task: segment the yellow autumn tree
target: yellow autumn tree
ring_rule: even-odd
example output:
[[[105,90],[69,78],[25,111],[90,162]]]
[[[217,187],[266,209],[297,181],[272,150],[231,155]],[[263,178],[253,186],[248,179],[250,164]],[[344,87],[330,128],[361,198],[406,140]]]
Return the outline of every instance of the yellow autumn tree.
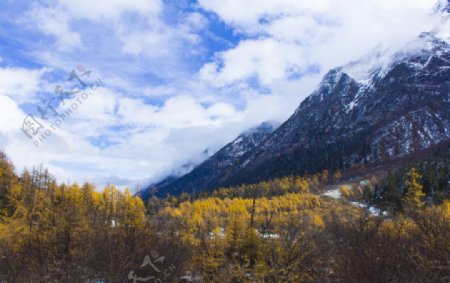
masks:
[[[423,191],[423,185],[419,181],[420,177],[421,177],[417,170],[413,166],[408,174],[408,178],[406,182],[406,193],[404,197],[404,204],[406,208],[412,210],[416,210],[424,206],[422,200],[425,195]]]
[[[337,182],[341,180],[342,179],[342,175],[340,170],[339,169],[335,171],[334,176],[334,182]]]

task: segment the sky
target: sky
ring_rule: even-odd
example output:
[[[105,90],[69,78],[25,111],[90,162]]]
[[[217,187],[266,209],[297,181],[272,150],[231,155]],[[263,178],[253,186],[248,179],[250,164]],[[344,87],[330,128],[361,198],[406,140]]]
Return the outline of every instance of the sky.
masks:
[[[79,0],[2,0],[0,4],[0,149],[6,153],[15,165],[18,172],[40,165],[46,166],[59,182],[92,182],[101,187],[109,183],[121,187],[140,188],[158,180],[187,163],[198,163],[247,129],[267,120],[283,122],[318,85],[323,75],[332,68],[357,60],[378,47],[398,49],[423,31],[430,30],[434,22],[431,13],[435,0],[187,0],[101,0],[97,1]]]

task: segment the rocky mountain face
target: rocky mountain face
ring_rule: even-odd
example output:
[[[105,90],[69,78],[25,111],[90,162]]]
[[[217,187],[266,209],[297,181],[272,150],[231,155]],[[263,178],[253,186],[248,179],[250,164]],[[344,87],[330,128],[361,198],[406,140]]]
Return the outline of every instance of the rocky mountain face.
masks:
[[[273,177],[292,174],[313,173],[325,169],[346,168],[361,164],[383,163],[421,151],[448,141],[450,136],[450,44],[432,33],[424,33],[401,51],[392,55],[387,59],[378,54],[372,54],[370,62],[365,58],[360,61],[330,71],[324,78],[318,89],[300,105],[292,117],[257,148],[247,156],[239,173],[231,179],[229,183],[256,181],[265,176]]]
[[[218,186],[220,185],[222,180],[226,179],[230,174],[235,173],[235,166],[241,163],[243,156],[254,149],[278,127],[280,123],[274,122],[264,122],[258,126],[248,130],[239,135],[235,140],[225,146],[212,156],[185,175],[178,177],[171,175],[160,182],[151,186],[140,193],[144,199],[149,197],[153,188],[157,196],[164,196],[168,193],[173,194],[179,194],[183,192],[192,192],[199,191]]]
[[[249,183],[282,176],[319,172],[324,169],[348,168],[356,165],[384,163],[421,152],[444,143],[450,142],[450,44],[448,20],[449,1],[440,1],[438,7],[444,13],[442,27],[421,35],[398,52],[373,52],[360,60],[332,70],[326,74],[316,91],[303,101],[293,115],[273,133],[268,129],[255,137],[258,142],[249,142],[248,138],[239,137],[191,172],[160,190],[161,192],[175,194],[205,190],[211,190],[219,187]]]

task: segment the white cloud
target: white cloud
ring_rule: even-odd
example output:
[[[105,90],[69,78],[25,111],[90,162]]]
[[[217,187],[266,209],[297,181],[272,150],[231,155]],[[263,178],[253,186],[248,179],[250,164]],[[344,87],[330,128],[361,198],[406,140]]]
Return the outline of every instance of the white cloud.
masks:
[[[82,44],[80,34],[70,29],[69,22],[69,18],[66,12],[57,8],[49,7],[46,8],[42,7],[36,7],[28,13],[26,17],[20,21],[32,28],[36,27],[45,34],[56,38],[56,45],[60,51],[69,51],[77,48],[81,48]]]
[[[94,181],[100,185],[110,182],[131,186],[160,177],[174,168],[200,156],[206,148],[215,150],[228,142],[243,130],[265,120],[282,120],[288,118],[304,97],[310,94],[324,73],[330,68],[347,63],[364,55],[380,43],[398,46],[434,24],[428,16],[433,0],[332,1],[328,0],[249,0],[243,1],[199,0],[199,6],[215,13],[239,40],[236,44],[226,43],[229,38],[216,39],[223,34],[213,31],[216,19],[195,8],[169,13],[168,2],[139,0],[127,1],[114,0],[98,2],[61,0],[50,2],[46,5],[32,4],[30,11],[17,16],[19,24],[26,23],[27,31],[38,31],[32,35],[40,39],[41,32],[50,37],[43,40],[43,45],[30,46],[30,58],[51,68],[29,69],[16,67],[0,68],[0,112],[5,114],[0,115],[0,147],[7,152],[19,169],[43,162],[62,181]],[[81,105],[77,111],[37,149],[19,129],[25,114],[19,106],[37,102],[37,94],[41,92],[53,93],[54,85],[49,82],[53,70],[69,70],[79,63],[94,68],[93,73],[105,82],[105,87],[99,89]],[[8,54],[8,63],[13,55],[21,56],[25,54]]]
[[[19,129],[26,115],[11,97],[0,95],[1,112],[6,113],[0,120],[1,134],[1,146],[10,156],[19,169],[42,163],[46,166],[62,181],[93,181],[102,186],[114,180],[122,186],[131,186],[170,171],[174,164],[178,166],[198,156],[207,148],[217,149],[224,141],[224,135],[230,140],[236,132],[236,128],[228,133],[222,133],[223,127],[227,122],[237,120],[237,112],[231,105],[221,102],[204,105],[192,97],[182,95],[173,97],[160,107],[146,104],[140,99],[123,97],[106,88],[99,88],[65,119],[61,127],[55,129],[49,137],[37,147]],[[61,104],[57,110],[61,114],[77,100],[65,99],[65,105]],[[106,142],[105,148],[99,148],[90,142],[93,137]],[[48,122],[35,117],[48,128]],[[115,127],[121,127],[121,130],[111,130]]]
[[[116,25],[117,29],[121,27],[120,22],[122,14],[126,12],[139,14],[157,22],[157,17],[161,10],[162,6],[161,1],[157,0],[148,1],[142,0],[127,1],[125,0],[107,0],[97,1],[94,5],[92,1],[84,0],[75,1],[69,0],[62,0],[52,3],[55,5],[42,5],[35,3],[30,11],[19,22],[27,25],[30,29],[37,28],[47,35],[55,37],[58,50],[65,52],[71,51],[77,48],[80,49],[84,47],[80,32],[76,31],[72,26],[77,20],[88,20],[107,25]]]
[[[316,1],[290,1],[286,0],[276,1],[265,0],[235,1],[231,3],[217,0],[200,0],[200,4],[206,9],[215,12],[238,32],[251,37],[242,41],[234,48],[217,55],[216,61],[205,65],[199,75],[210,83],[222,85],[256,76],[262,84],[270,84],[274,81],[288,76],[287,70],[294,68],[301,72],[311,66],[320,66],[322,73],[331,68],[347,63],[364,55],[377,45],[384,44],[397,48],[423,31],[431,29],[435,21],[430,15],[434,2],[429,0],[420,0],[412,2],[407,0],[383,1],[376,0],[364,1],[345,0],[341,1],[320,0]]]
[[[24,119],[25,115],[19,108],[14,100],[10,97],[0,93],[0,111],[1,115],[0,124],[0,129],[2,133],[4,133],[19,130],[21,125],[20,121]],[[2,89],[1,85],[0,89]]]
[[[176,94],[177,90],[174,86],[167,85],[163,85],[161,86],[149,87],[145,87],[142,89],[140,94],[143,95],[147,97],[154,97],[167,96]]]
[[[36,94],[39,90],[43,90],[44,86],[41,80],[42,75],[48,70],[44,69],[29,70],[31,69],[11,67],[13,68],[0,68],[0,95],[8,96],[12,98],[16,101],[20,103],[32,101],[36,100]]]
[[[58,2],[64,10],[68,11],[73,18],[83,18],[93,20],[97,20],[114,19],[120,17],[125,12],[134,12],[145,15],[155,15],[159,14],[162,8],[162,1],[158,0],[135,0],[131,1],[123,0],[104,0],[96,1],[95,4],[89,0],[79,0],[75,1],[69,0],[62,0]]]
[[[146,17],[140,28],[136,29],[126,24],[122,23],[116,25],[116,33],[122,44],[121,52],[129,55],[138,56],[151,60],[157,64],[162,64],[172,66],[180,63],[180,57],[195,53],[195,48],[188,48],[191,46],[197,46],[201,41],[201,37],[196,33],[207,26],[208,20],[202,15],[196,12],[184,13],[181,20],[177,23],[172,25],[167,24],[157,17]],[[161,71],[161,67],[157,70]],[[172,72],[175,68],[171,68]]]
[[[200,72],[200,77],[209,81],[216,86],[221,86],[225,84],[247,79],[256,75],[262,84],[269,85],[277,80],[283,79],[287,77],[290,69],[297,68],[301,70],[308,67],[309,60],[302,50],[295,45],[286,42],[282,42],[272,38],[267,39],[252,40],[246,40],[241,43],[235,48],[224,52],[218,55],[218,62],[206,64]],[[217,66],[223,65],[222,69]]]
[[[235,0],[226,1],[214,0],[199,0],[200,5],[204,8],[212,11],[218,14],[223,20],[245,32],[254,32],[259,30],[261,18],[266,17],[269,19],[291,15],[307,13],[308,14],[322,12],[330,8],[330,1],[324,0],[305,0],[301,1],[281,0],[276,1],[270,0],[249,0],[245,1]]]

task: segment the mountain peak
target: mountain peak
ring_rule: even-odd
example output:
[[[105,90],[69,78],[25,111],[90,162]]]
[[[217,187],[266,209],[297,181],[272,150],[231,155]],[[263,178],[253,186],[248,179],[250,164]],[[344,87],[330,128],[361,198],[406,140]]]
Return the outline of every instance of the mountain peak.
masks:
[[[180,194],[183,192],[194,192],[197,190],[206,190],[214,188],[220,184],[216,181],[225,175],[230,174],[235,165],[240,163],[246,154],[253,150],[271,134],[277,129],[280,123],[275,121],[266,121],[243,132],[235,139],[226,145],[213,155],[182,176],[173,174],[159,183],[155,184],[140,192],[141,197],[145,199],[149,198],[152,189],[156,189],[156,195],[163,196],[168,193],[175,194]]]
[[[275,121],[265,121],[258,125],[245,131],[239,135],[236,139],[224,147],[221,151],[223,151],[229,160],[233,160],[241,156],[242,156],[250,150],[254,148],[263,140],[270,134],[276,130],[280,124]]]
[[[450,13],[450,0],[439,0],[435,7],[435,12],[437,12]]]
[[[302,102],[293,115],[279,127],[274,122],[265,122],[242,133],[234,140],[189,173],[167,184],[156,186],[159,190],[158,195],[163,196],[168,193],[177,195],[186,192],[210,191],[220,187],[253,183],[277,177],[319,172],[325,169],[331,170],[387,163],[417,155],[450,142],[450,106],[449,91],[450,85],[447,79],[450,75],[450,15],[450,1],[442,0],[435,7],[445,15],[432,31],[421,34],[401,48],[379,46],[362,58],[341,67],[334,68],[326,74],[316,90]]]
[[[245,138],[239,137],[223,149],[212,161],[218,161],[212,166],[206,167],[189,176],[188,182],[180,182],[168,190],[176,194],[187,188],[191,190],[213,189],[223,186],[251,183],[283,176],[319,172],[325,169],[350,168],[363,165],[382,164],[408,157],[442,145],[450,141],[449,83],[446,79],[450,74],[450,43],[436,31],[424,33],[400,49],[385,50],[378,48],[363,58],[344,66],[333,69],[326,74],[319,86],[308,98],[303,101],[293,115],[274,132],[253,142],[254,134],[247,134]],[[449,6],[445,0],[445,7]]]
[[[247,135],[255,133],[270,133],[274,131],[280,124],[279,122],[275,121],[264,121],[264,122],[243,132],[240,136]]]

